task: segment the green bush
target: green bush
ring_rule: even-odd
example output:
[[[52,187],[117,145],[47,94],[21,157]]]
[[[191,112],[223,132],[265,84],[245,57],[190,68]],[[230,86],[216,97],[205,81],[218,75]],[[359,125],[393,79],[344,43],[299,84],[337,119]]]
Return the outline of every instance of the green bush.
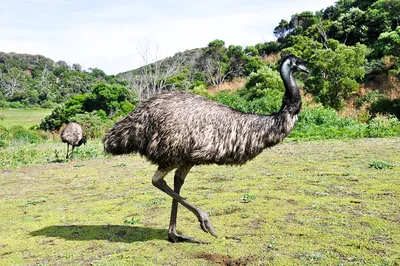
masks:
[[[212,98],[208,90],[206,85],[201,81],[196,81],[190,86],[188,91],[207,98]]]
[[[70,122],[75,122],[81,125],[84,130],[84,134],[89,138],[93,139],[98,138],[102,138],[107,130],[112,126],[114,122],[103,115],[102,112],[98,112],[94,111],[95,112],[88,113],[78,114],[70,118]]]
[[[123,86],[116,84],[111,85],[104,83],[99,83],[93,86],[91,93],[85,94],[80,94],[76,95],[62,105],[55,108],[51,114],[43,119],[40,125],[40,129],[45,130],[58,130],[65,123],[71,122],[73,117],[80,114],[91,113],[97,113],[99,117],[103,118],[107,117],[111,118],[118,117],[125,115],[134,109],[134,105],[129,91]]]
[[[25,107],[22,103],[18,101],[19,102],[10,102],[9,105],[10,108],[21,109],[23,109]]]
[[[0,102],[0,108],[9,108],[10,107],[10,103],[6,101],[2,100]]]
[[[4,126],[0,126],[0,147],[4,147],[13,145],[18,144],[33,144],[40,143],[44,140],[48,138],[48,136],[44,134],[41,134],[40,131],[33,130],[29,129],[25,129],[24,127],[20,125],[15,125],[17,126],[13,126],[8,129]]]
[[[238,95],[238,93],[233,92],[233,93],[225,91],[223,91],[214,95],[213,98],[216,101],[229,106],[233,108],[234,109],[245,112],[247,111],[247,104],[246,100]]]
[[[372,119],[368,122],[367,132],[367,136],[370,137],[387,137],[400,136],[400,122],[395,116],[389,115],[391,116],[382,116],[376,117]]]
[[[268,114],[279,111],[282,104],[283,92],[283,84],[279,77],[280,82],[276,80],[275,71],[266,68],[264,69],[252,74],[245,88],[242,89],[235,92],[231,92],[223,91],[216,94],[212,97],[215,100],[231,107],[234,109],[249,113]],[[271,89],[276,87],[279,89]]]
[[[17,125],[19,126],[13,126],[11,127],[9,132],[11,141],[13,142],[24,143],[29,143],[33,144],[34,143],[38,143],[42,142],[42,138],[34,131],[27,129],[26,130],[23,126]]]
[[[41,108],[52,109],[56,108],[58,105],[58,104],[48,100],[44,102],[40,105]]]
[[[361,107],[363,104],[368,103],[373,104],[385,98],[386,97],[385,94],[380,93],[378,90],[376,90],[369,92],[361,97],[356,97],[355,99],[355,103],[357,107]]]
[[[360,138],[365,136],[367,125],[358,123],[354,120],[340,117],[335,110],[331,108],[317,107],[312,108],[305,105],[300,113],[298,121],[294,129],[289,136],[296,139],[320,139],[343,138]]]
[[[246,99],[247,101],[251,101],[255,99],[262,98],[264,97],[270,99],[271,95],[280,95],[275,92],[271,94],[271,90],[278,91],[276,92],[281,92],[279,102],[281,102],[284,90],[285,90],[283,82],[278,71],[271,69],[270,67],[264,66],[256,72],[249,75],[249,79],[244,88],[239,91],[240,95]]]

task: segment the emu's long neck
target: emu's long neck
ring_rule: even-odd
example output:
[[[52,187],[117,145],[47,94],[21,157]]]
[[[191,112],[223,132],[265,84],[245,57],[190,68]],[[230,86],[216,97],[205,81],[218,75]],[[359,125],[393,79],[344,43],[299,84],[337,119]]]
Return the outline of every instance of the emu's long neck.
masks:
[[[296,83],[295,79],[294,79],[288,62],[287,61],[282,64],[280,73],[286,90],[284,95],[280,112],[287,112],[292,115],[297,115],[299,112],[301,108],[301,97],[298,85]]]
[[[286,90],[283,98],[282,105],[280,111],[269,116],[264,117],[264,124],[262,127],[262,137],[265,147],[269,147],[274,145],[278,143],[290,133],[294,126],[297,121],[297,116],[301,108],[301,98],[299,88],[296,83],[292,75],[292,71],[290,69],[289,62],[284,62],[282,66],[280,71]]]

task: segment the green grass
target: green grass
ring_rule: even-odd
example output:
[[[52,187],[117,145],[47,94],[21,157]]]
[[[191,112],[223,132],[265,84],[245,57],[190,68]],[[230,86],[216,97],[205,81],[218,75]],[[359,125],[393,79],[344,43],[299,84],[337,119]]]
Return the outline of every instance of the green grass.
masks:
[[[215,238],[201,230],[195,216],[181,206],[178,215],[178,231],[210,244],[170,243],[166,240],[171,204],[169,197],[151,185],[151,177],[157,168],[138,156],[97,157],[91,160],[89,156],[101,152],[101,145],[81,146],[75,160],[57,161],[52,157],[49,163],[38,161],[27,166],[14,165],[0,170],[0,265],[400,265],[400,255],[400,138],[380,139],[338,140],[299,142],[288,141],[266,151],[252,161],[241,167],[219,166],[214,165],[194,167],[189,174],[181,193],[187,200],[207,212],[219,237]],[[383,161],[393,167],[377,169],[369,163]],[[65,146],[57,143],[61,159],[65,154]],[[172,172],[165,180],[171,185],[173,178]],[[50,143],[48,147],[35,147],[50,151]]]
[[[7,127],[7,128],[16,125],[21,125],[26,128],[30,128],[30,127],[35,125],[39,125],[42,119],[46,116],[50,114],[52,110],[50,109],[10,109],[0,108],[0,125]]]

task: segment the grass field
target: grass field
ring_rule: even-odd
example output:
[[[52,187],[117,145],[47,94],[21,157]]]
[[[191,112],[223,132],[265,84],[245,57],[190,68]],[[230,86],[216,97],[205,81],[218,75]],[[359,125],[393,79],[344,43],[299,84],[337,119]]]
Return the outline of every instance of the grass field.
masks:
[[[35,125],[39,125],[42,119],[46,116],[50,114],[52,110],[50,109],[10,109],[0,108],[0,124],[6,127],[10,127],[14,125],[22,125],[26,128],[30,128],[30,127]]]
[[[28,167],[3,168],[0,172],[0,265],[400,265],[400,138],[297,142],[287,141],[265,152],[243,167],[209,166],[193,167],[180,194],[192,203],[207,212],[219,237],[215,238],[203,232],[193,214],[180,206],[177,230],[209,244],[182,243],[172,244],[166,240],[171,201],[169,197],[151,185],[151,177],[156,168],[138,156],[99,157],[94,159],[77,159],[67,162],[51,159],[50,163],[40,162]],[[79,148],[81,154],[102,147],[97,143]],[[58,143],[54,149],[64,157],[65,147]],[[171,184],[173,178],[171,173],[166,180]]]

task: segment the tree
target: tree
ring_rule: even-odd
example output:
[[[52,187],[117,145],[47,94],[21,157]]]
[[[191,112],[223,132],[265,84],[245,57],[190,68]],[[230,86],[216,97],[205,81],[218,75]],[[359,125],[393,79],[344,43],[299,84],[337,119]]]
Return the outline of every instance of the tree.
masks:
[[[275,27],[273,32],[276,37],[277,37],[278,41],[279,42],[280,42],[290,33],[291,29],[289,22],[283,19],[282,19],[278,25],[278,26]]]
[[[310,69],[312,74],[305,83],[305,90],[314,95],[316,101],[320,102],[325,106],[333,107],[337,110],[341,109],[344,104],[343,100],[348,98],[354,93],[358,92],[359,86],[358,81],[364,77],[365,71],[363,65],[365,62],[366,46],[358,43],[354,46],[347,46],[335,40],[331,39],[327,42],[328,49],[316,49],[311,52],[310,50],[303,53]]]
[[[251,48],[243,50],[242,46],[229,45],[226,55],[228,59],[229,64],[227,72],[229,73],[229,79],[232,79],[243,75],[245,69],[246,61],[247,56],[245,55],[246,51],[249,52],[251,51],[248,49],[252,49],[251,53],[258,55],[258,51],[253,45]]]
[[[62,105],[55,108],[50,115],[45,117],[40,124],[40,129],[47,130],[58,130],[62,125],[62,124],[70,122],[72,118],[80,114],[84,114],[91,113],[91,115],[96,114],[101,117],[112,117],[125,115],[131,111],[134,107],[131,96],[127,88],[118,84],[108,84],[104,82],[99,82],[93,86],[91,93],[87,94],[79,94],[72,97]]]
[[[83,111],[90,112],[98,110],[102,110],[109,116],[114,116],[120,114],[121,107],[121,103],[122,103],[131,99],[129,92],[127,88],[121,85],[117,84],[109,84],[101,82],[94,85],[90,94],[88,94],[84,102],[83,107]]]
[[[8,71],[8,72],[4,74],[5,73],[0,72],[0,88],[4,96],[8,98],[8,99],[12,99],[15,95],[17,93],[21,93],[25,92],[26,88],[26,82],[27,78],[23,71],[15,67],[11,67]]]
[[[205,60],[204,69],[204,74],[206,78],[208,84],[214,86],[220,86],[231,73],[229,69],[229,63],[223,61],[223,59],[214,59],[208,58]]]
[[[395,31],[394,31],[382,33],[379,38],[376,44],[376,50],[383,54],[384,55],[393,55],[399,57],[400,57],[400,27],[399,25]]]
[[[72,66],[72,70],[77,70],[75,71],[81,72],[82,70],[82,66],[80,64],[74,63]]]
[[[389,15],[386,11],[372,8],[370,8],[366,11],[365,16],[366,16],[365,23],[365,24],[368,28],[367,33],[368,37],[367,39],[367,43],[371,45],[375,43],[381,33],[388,31],[390,31],[391,27],[391,19],[390,21]]]
[[[247,46],[244,50],[245,55],[248,56],[259,56],[259,52],[258,49],[254,46]]]
[[[301,27],[301,32],[306,30],[310,27],[318,22],[318,20],[316,16],[314,16],[313,12],[307,11],[305,11],[299,14],[297,12],[294,16],[293,14],[291,20],[290,24],[293,29],[298,28],[296,27]]]
[[[208,84],[214,86],[220,86],[225,80],[229,75],[234,74],[235,69],[230,67],[229,56],[227,55],[228,49],[224,46],[225,42],[217,39],[209,43],[205,53],[206,57],[203,61],[203,72]],[[235,46],[232,46],[230,52],[237,54],[237,50]]]
[[[278,71],[272,69],[268,66],[264,66],[256,72],[251,73],[247,82],[244,88],[240,93],[247,101],[251,101],[258,98],[267,97],[271,90],[276,90],[280,92],[280,96],[282,96],[285,89],[283,82]],[[279,97],[279,102],[281,103],[283,97]]]
[[[377,0],[371,7],[378,10],[382,13],[386,13],[391,22],[391,29],[394,30],[399,26],[400,26],[400,2],[397,0]]]
[[[182,79],[181,75],[184,68],[185,59],[182,54],[174,56],[174,60],[169,60],[169,58],[159,60],[158,47],[154,55],[150,52],[147,45],[142,47],[139,53],[142,60],[142,67],[135,71],[131,71],[123,74],[122,79],[128,81],[128,87],[135,95],[138,101],[141,101],[149,98],[163,91],[168,90],[175,89],[175,85],[170,81],[174,79]],[[183,86],[189,86],[189,84]],[[179,80],[183,82],[185,81]]]
[[[329,34],[332,37],[338,40],[344,44],[353,45],[359,42],[364,42],[367,37],[368,27],[364,24],[365,18],[365,11],[363,11],[358,8],[351,8],[348,12],[341,14],[337,20],[332,23]]]
[[[259,55],[262,57],[266,56],[273,53],[277,53],[280,49],[280,44],[276,41],[268,41],[270,42],[260,43],[256,44],[255,46],[258,51]]]

